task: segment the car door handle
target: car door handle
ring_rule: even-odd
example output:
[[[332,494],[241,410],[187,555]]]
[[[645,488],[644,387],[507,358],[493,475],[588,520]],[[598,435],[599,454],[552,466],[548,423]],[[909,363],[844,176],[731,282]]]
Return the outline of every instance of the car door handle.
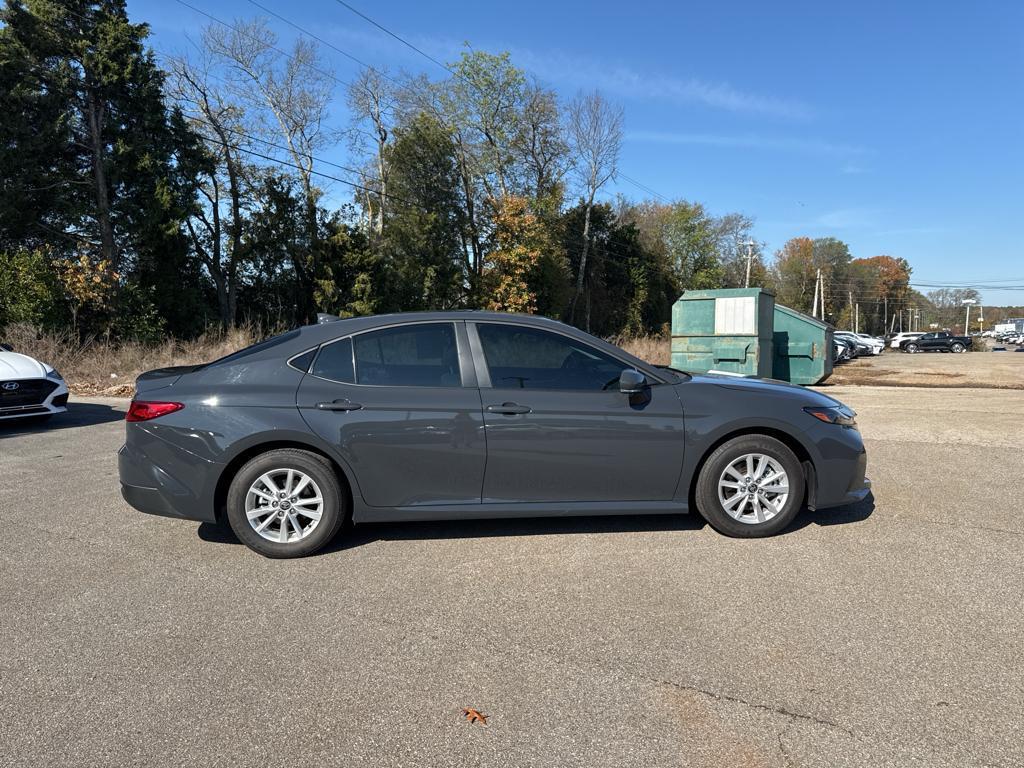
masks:
[[[355,411],[363,408],[362,404],[352,402],[348,400],[336,400],[329,402],[320,402],[316,404],[316,408],[320,410],[335,411]]]
[[[511,402],[507,402],[499,405],[489,405],[485,407],[485,412],[499,414],[510,415],[525,414],[530,413],[532,409],[527,406],[521,405]]]

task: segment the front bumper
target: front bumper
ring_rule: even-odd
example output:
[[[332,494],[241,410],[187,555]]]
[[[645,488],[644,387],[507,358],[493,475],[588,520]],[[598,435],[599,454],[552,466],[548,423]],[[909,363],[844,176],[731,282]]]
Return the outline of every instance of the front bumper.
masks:
[[[844,439],[831,441],[828,452],[829,456],[817,474],[818,483],[815,508],[820,509],[846,505],[862,501],[870,494],[872,485],[870,480],[866,475],[867,458],[859,432],[853,429],[844,429]]]
[[[18,390],[3,390],[0,394],[0,421],[27,417],[51,415],[66,412],[69,392],[65,382],[46,379],[13,380],[20,385]]]

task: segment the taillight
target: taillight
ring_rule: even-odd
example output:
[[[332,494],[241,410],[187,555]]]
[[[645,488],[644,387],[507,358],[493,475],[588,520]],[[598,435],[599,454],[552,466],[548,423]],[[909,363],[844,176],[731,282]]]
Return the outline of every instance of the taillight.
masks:
[[[128,422],[136,422],[147,421],[183,409],[185,404],[174,402],[140,401],[133,400],[130,404],[125,420]]]

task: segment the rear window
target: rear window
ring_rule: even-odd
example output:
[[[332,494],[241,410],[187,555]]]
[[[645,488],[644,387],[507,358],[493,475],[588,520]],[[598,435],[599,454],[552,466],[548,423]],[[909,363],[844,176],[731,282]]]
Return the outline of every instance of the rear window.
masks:
[[[232,353],[226,356],[207,364],[209,366],[214,366],[238,361],[271,348],[288,342],[296,338],[300,335],[300,331],[297,329],[267,339]]]

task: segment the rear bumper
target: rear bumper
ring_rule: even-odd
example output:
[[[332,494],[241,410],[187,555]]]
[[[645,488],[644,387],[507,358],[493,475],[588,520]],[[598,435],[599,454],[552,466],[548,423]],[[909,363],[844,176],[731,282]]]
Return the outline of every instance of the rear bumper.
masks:
[[[175,468],[180,470],[173,475],[166,469],[156,464],[144,454],[132,449],[127,443],[118,451],[118,464],[122,495],[126,502],[138,511],[148,514],[207,522],[217,522],[211,493],[207,490],[214,475],[201,469],[214,470],[211,462],[196,462],[194,456],[188,455],[191,461]]]

